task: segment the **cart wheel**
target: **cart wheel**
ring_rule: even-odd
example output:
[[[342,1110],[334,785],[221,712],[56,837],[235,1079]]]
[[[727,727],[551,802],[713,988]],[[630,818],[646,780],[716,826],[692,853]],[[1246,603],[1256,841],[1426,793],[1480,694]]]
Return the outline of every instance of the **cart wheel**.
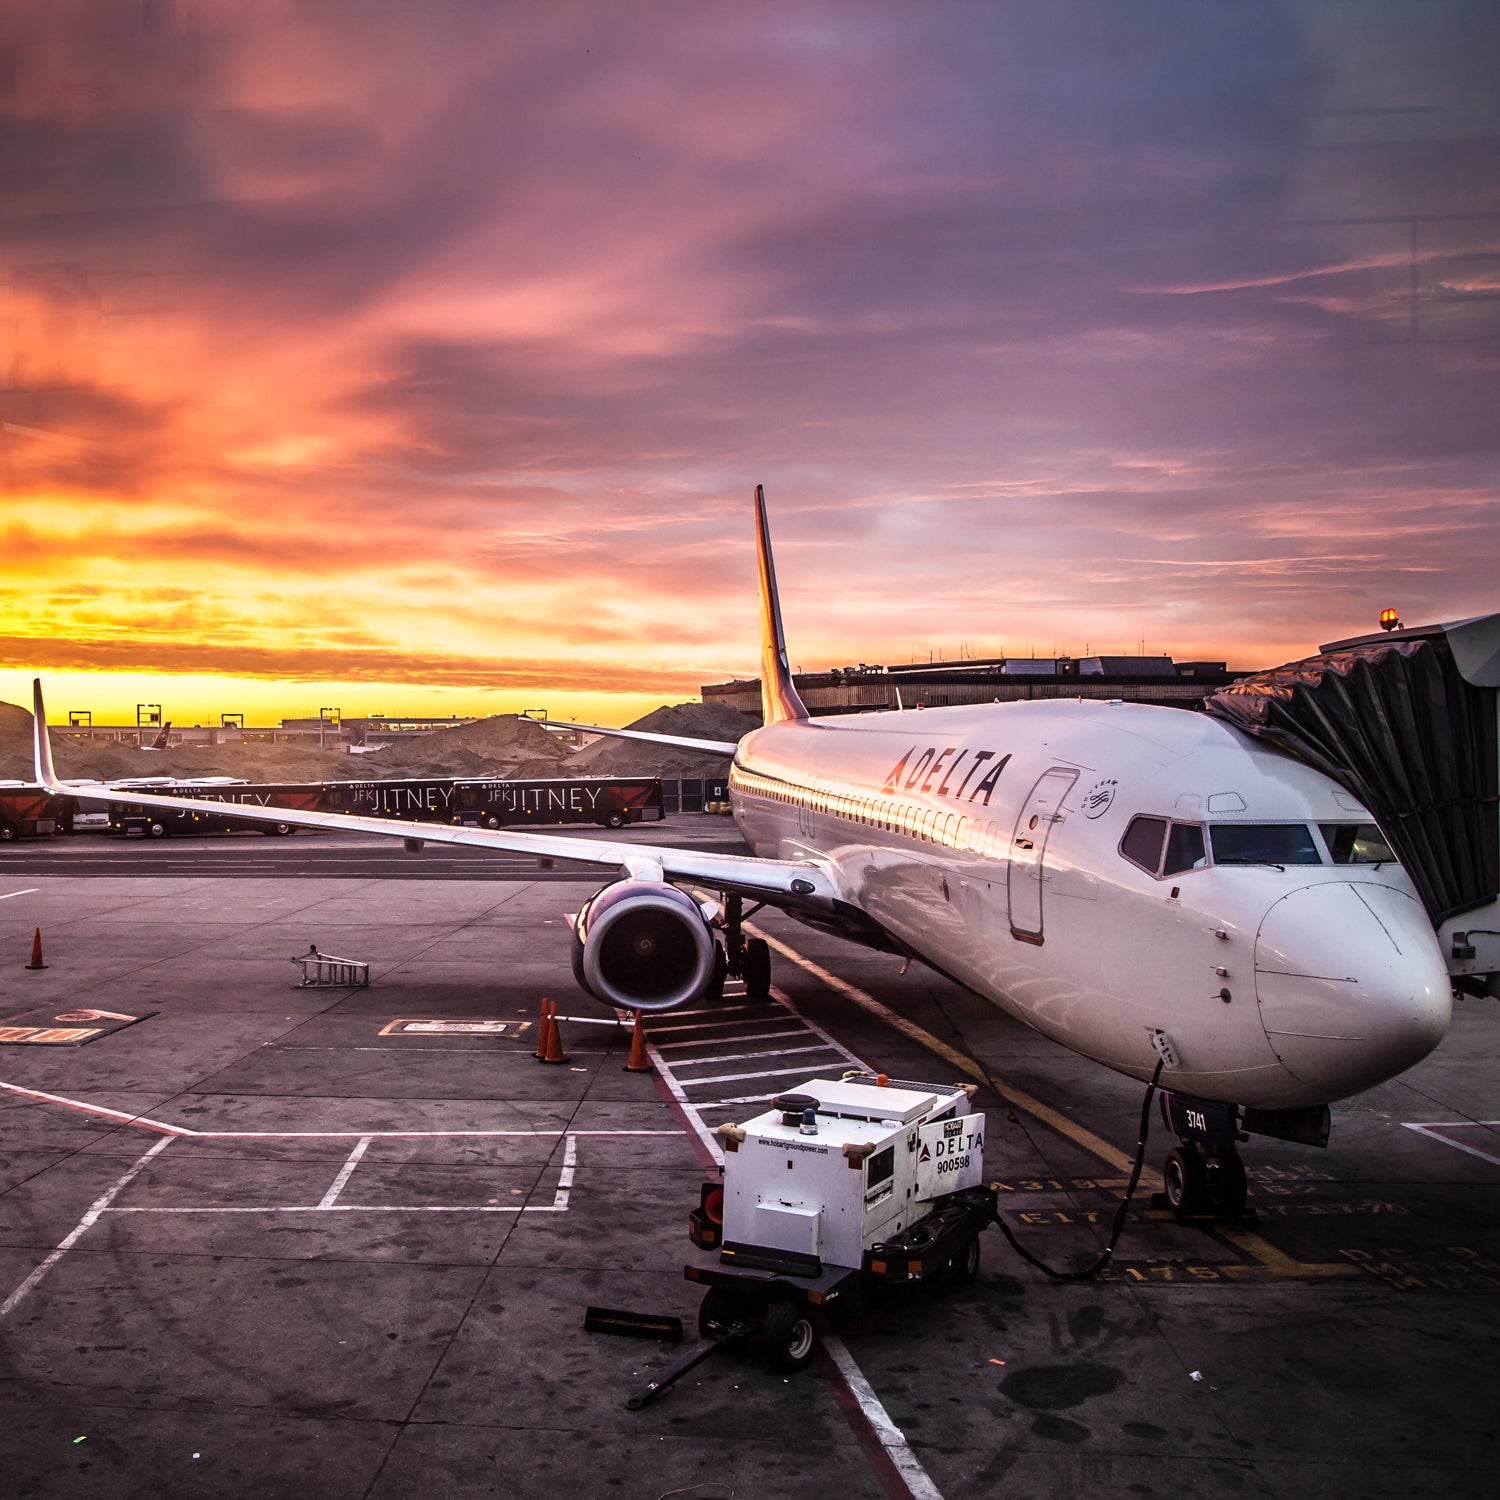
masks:
[[[967,1285],[973,1282],[978,1274],[980,1262],[980,1243],[978,1235],[966,1242],[949,1263],[949,1277],[954,1285]]]
[[[801,1304],[791,1301],[779,1301],[771,1304],[766,1311],[762,1331],[771,1368],[788,1373],[803,1369],[811,1360],[817,1344],[817,1331],[810,1314]]]
[[[707,1338],[725,1330],[732,1324],[743,1319],[743,1299],[725,1288],[715,1286],[708,1289],[699,1308],[698,1323],[700,1337]]]

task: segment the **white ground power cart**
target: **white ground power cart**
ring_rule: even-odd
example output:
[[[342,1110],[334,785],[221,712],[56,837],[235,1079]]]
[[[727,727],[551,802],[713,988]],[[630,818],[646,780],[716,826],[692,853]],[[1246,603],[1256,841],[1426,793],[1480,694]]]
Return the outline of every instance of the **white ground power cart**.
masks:
[[[866,1291],[879,1284],[974,1280],[979,1264],[979,1236],[996,1215],[996,1193],[983,1185],[984,1115],[968,1111],[973,1086],[893,1080],[871,1073],[849,1073],[838,1079],[813,1078],[773,1100],[771,1109],[742,1125],[722,1125],[716,1133],[724,1150],[722,1180],[705,1183],[690,1217],[690,1238],[702,1249],[719,1251],[717,1263],[689,1263],[684,1275],[707,1288],[699,1313],[700,1343],[627,1405],[640,1406],[722,1345],[746,1338],[759,1339],[774,1369],[793,1372],[811,1361],[818,1342],[818,1311],[858,1310]]]

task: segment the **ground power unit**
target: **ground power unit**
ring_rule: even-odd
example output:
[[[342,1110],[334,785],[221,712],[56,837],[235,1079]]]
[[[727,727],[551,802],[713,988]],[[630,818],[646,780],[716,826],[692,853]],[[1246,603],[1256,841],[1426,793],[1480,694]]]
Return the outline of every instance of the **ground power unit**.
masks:
[[[969,1109],[973,1086],[916,1082],[860,1072],[836,1078],[813,1078],[774,1100],[770,1109],[743,1124],[720,1125],[716,1133],[725,1153],[721,1179],[704,1184],[690,1217],[690,1237],[700,1249],[718,1251],[717,1261],[687,1264],[686,1277],[708,1288],[698,1315],[704,1341],[760,1340],[774,1368],[794,1371],[810,1361],[818,1339],[816,1313],[859,1308],[866,1293],[881,1284],[973,1280],[978,1270],[980,1233],[996,1217],[996,1191],[983,1185],[984,1115]],[[642,1396],[644,1400],[683,1371],[674,1368]],[[687,1369],[704,1354],[701,1348],[681,1363]]]

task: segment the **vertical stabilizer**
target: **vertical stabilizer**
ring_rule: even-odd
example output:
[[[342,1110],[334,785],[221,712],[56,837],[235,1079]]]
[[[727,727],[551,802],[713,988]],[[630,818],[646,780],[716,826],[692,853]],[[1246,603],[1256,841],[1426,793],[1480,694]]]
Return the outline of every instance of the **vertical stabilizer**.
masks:
[[[55,790],[60,789],[53,761],[40,680],[34,678],[34,751],[36,781]]]
[[[810,716],[794,687],[785,642],[766,517],[763,487],[757,484],[755,495],[759,589],[761,612],[761,685],[764,725],[790,720],[806,720]]]

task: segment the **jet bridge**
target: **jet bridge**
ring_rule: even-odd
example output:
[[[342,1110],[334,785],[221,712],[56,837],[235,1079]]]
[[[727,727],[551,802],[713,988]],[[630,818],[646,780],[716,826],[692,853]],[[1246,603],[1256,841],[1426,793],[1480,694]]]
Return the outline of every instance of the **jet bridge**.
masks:
[[[1444,945],[1455,986],[1466,993],[1500,995],[1500,748],[1500,613],[1447,624],[1395,631],[1325,645],[1320,654],[1245,678],[1208,698],[1207,712],[1302,759],[1344,786],[1368,808],[1411,877]]]

